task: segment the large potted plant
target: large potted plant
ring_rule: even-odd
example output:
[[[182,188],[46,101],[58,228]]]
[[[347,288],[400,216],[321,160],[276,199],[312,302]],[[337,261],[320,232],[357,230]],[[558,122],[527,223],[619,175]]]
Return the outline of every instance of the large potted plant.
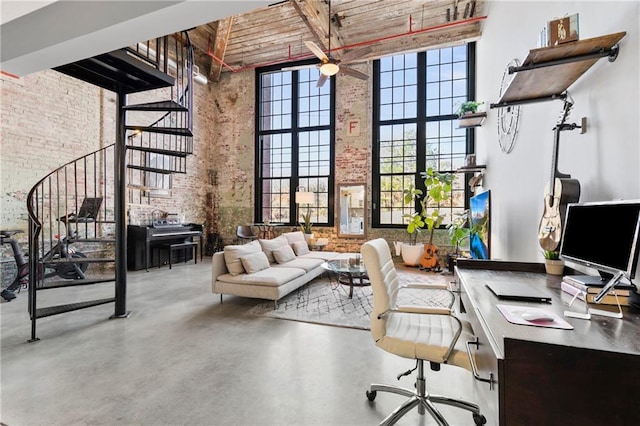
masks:
[[[418,209],[414,214],[404,215],[407,219],[407,231],[410,236],[410,243],[406,244],[402,244],[401,254],[405,264],[411,266],[417,266],[421,264],[425,246],[424,242],[418,243],[418,235],[424,230],[430,231],[429,242],[427,245],[435,248],[433,255],[437,254],[437,247],[432,245],[433,232],[435,228],[439,226],[442,220],[438,206],[443,202],[449,199],[452,182],[455,176],[451,173],[442,173],[430,168],[425,172],[420,173],[423,179],[425,191],[412,187],[404,191],[404,204],[417,203]]]

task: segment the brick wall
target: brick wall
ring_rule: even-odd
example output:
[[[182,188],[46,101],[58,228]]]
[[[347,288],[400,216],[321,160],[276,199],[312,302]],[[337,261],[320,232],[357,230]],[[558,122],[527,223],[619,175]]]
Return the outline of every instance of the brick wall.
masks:
[[[0,88],[2,102],[0,106],[1,136],[0,227],[27,230],[26,197],[29,190],[39,179],[66,162],[115,142],[115,94],[50,70],[33,74],[16,80],[3,77]],[[156,209],[182,214],[188,222],[204,223],[208,231],[220,233],[226,243],[234,242],[236,225],[253,222],[254,172],[255,161],[254,144],[255,73],[251,70],[240,73],[223,72],[220,82],[194,86],[194,154],[188,158],[187,175],[174,174],[172,198],[154,198],[151,205],[131,205],[133,211],[146,212]],[[336,141],[336,184],[366,183],[369,193],[367,197],[370,211],[371,128],[371,80],[364,81],[349,77],[339,77],[337,82]],[[330,238],[329,250],[358,251],[363,239],[338,239],[337,229],[315,226],[316,237]],[[367,239],[382,236],[390,241],[409,240],[405,230],[371,230],[368,216]],[[140,102],[152,95],[144,94],[130,97],[129,103]],[[359,125],[359,136],[349,132],[354,121]],[[371,74],[370,66],[358,65],[361,71]],[[445,240],[436,234],[436,242]]]

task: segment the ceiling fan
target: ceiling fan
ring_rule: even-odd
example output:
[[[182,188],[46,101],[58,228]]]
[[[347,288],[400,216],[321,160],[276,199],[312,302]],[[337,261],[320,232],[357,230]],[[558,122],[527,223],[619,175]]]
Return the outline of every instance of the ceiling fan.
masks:
[[[315,65],[319,68],[320,74],[316,87],[322,87],[328,78],[340,72],[340,73],[364,80],[368,79],[368,75],[347,66],[340,65],[357,59],[372,52],[372,49],[368,46],[347,52],[339,59],[331,57],[331,0],[328,0],[329,10],[328,48],[327,55],[314,41],[305,41],[304,43],[313,54],[321,60],[321,64]],[[289,69],[300,68],[307,68],[307,65],[302,67],[294,67]]]

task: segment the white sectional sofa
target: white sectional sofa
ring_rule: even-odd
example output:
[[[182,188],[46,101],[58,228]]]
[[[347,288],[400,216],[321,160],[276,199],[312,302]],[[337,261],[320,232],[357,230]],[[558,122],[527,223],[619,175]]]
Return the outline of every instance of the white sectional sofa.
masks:
[[[212,274],[212,293],[220,294],[221,302],[224,294],[253,298],[273,300],[277,308],[277,301],[286,295],[310,281],[324,272],[321,264],[325,261],[343,256],[337,252],[310,251],[301,231],[286,233],[274,239],[253,241],[249,244],[226,246],[222,252],[218,252],[213,255]]]

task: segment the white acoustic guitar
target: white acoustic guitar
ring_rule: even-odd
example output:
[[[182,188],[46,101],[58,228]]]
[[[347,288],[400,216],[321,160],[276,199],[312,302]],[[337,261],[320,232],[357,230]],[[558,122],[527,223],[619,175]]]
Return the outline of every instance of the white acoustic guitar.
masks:
[[[564,124],[573,105],[570,101],[565,100],[563,111],[559,122],[554,129],[554,142],[550,182],[546,186],[544,197],[544,208],[542,217],[540,223],[538,237],[540,246],[545,250],[553,251],[557,250],[560,242],[566,209],[567,204],[579,201],[580,191],[580,185],[579,181],[575,179],[571,179],[569,174],[560,173],[557,169],[557,165],[559,144],[560,132],[564,130],[573,130],[579,126],[572,124]]]

